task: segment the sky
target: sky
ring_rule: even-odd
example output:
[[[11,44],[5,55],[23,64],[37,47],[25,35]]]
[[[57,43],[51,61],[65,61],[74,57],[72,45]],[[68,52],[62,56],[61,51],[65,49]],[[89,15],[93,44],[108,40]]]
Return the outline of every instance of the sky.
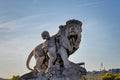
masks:
[[[76,63],[81,62],[85,62],[85,67],[87,71],[100,70],[101,65],[103,62],[103,67],[107,70],[113,68],[120,68],[120,15],[120,1],[118,0],[0,0],[0,77],[7,78],[11,78],[12,75],[22,75],[30,71],[25,67],[26,61],[26,60],[30,52],[38,45],[44,41],[41,37],[41,32],[45,30],[49,31],[50,35],[53,35],[58,32],[59,28],[57,27],[60,25],[64,25],[67,20],[74,19],[80,20],[83,23],[82,28],[83,29],[81,42],[80,47],[74,54],[69,57],[69,60],[74,62]],[[32,68],[35,64],[35,61],[33,57],[30,65]]]

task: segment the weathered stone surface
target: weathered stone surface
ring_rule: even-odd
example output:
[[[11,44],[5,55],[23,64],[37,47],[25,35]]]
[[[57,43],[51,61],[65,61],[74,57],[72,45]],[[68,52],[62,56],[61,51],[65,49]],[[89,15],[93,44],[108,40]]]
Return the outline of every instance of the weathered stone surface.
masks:
[[[58,68],[54,66],[55,67],[50,68],[48,72],[46,73],[40,73],[42,72],[37,73],[31,72],[24,75],[19,79],[22,80],[82,80],[83,74],[84,76],[86,72],[85,68],[78,66],[80,65],[74,64],[74,66],[72,66],[66,69],[64,68]]]

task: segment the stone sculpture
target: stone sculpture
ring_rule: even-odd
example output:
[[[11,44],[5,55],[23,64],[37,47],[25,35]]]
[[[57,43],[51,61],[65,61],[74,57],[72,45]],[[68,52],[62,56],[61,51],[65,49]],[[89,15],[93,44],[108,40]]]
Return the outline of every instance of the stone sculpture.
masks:
[[[52,67],[57,57],[56,50],[55,39],[54,38],[56,37],[50,37],[49,32],[47,31],[43,31],[45,32],[41,32],[43,33],[41,34],[43,39],[47,39],[46,40],[43,45],[42,48],[45,52],[46,53],[47,53],[48,58],[49,56],[48,69]]]
[[[42,43],[35,48],[29,55],[27,60],[26,65],[29,70],[33,70],[31,72],[24,75],[19,79],[22,80],[82,80],[83,75],[86,73],[86,69],[80,66],[83,63],[78,63],[78,64],[71,62],[68,60],[69,56],[73,54],[79,47],[81,41],[82,23],[83,22],[73,19],[72,20],[68,20],[65,25],[61,25],[60,24],[58,33],[50,37],[49,32],[47,31],[43,31],[42,36],[42,38],[46,40],[44,43]],[[33,56],[34,56],[36,60],[36,64],[34,68],[35,69],[31,69],[29,66],[29,63],[32,57]]]

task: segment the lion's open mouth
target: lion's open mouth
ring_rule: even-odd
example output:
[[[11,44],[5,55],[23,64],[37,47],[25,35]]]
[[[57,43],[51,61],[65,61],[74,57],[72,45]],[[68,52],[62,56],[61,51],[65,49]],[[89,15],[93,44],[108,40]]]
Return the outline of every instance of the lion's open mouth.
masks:
[[[78,35],[70,35],[68,38],[70,41],[71,42],[74,44],[76,42]]]

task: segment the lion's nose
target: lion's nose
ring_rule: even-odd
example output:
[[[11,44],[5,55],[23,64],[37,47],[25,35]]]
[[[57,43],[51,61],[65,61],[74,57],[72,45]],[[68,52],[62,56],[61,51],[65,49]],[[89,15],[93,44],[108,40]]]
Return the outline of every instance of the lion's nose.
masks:
[[[73,27],[71,27],[72,32],[74,30],[76,29]]]

